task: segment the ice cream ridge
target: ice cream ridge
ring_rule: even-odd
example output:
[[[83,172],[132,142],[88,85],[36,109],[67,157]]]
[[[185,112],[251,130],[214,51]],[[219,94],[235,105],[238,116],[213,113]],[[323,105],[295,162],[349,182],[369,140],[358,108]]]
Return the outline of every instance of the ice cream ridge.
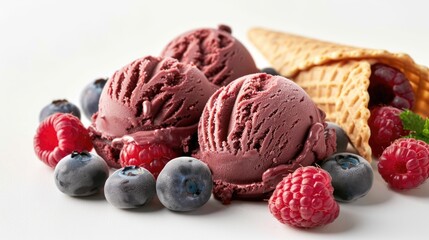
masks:
[[[153,143],[162,143],[181,153],[189,153],[192,149],[192,145],[196,145],[197,127],[201,114],[206,102],[217,87],[208,81],[204,74],[194,66],[180,62],[175,59],[147,56],[134,61],[115,72],[106,84],[99,101],[99,110],[92,118],[92,125],[88,128],[96,151],[112,167],[120,168],[119,157],[120,151],[124,143],[128,141],[135,141],[138,145]]]
[[[263,73],[257,73],[244,76],[217,90],[209,99],[203,111],[198,128],[198,140],[200,147],[199,158],[208,164],[213,173],[214,185],[214,197],[227,204],[233,199],[243,199],[260,200],[267,199],[279,181],[299,167],[311,165],[316,161],[324,159],[334,153],[336,145],[334,129],[326,129],[325,114],[315,104],[302,88],[292,81],[280,76],[274,76]]]
[[[328,120],[338,123],[348,134],[353,145],[361,155],[370,161],[374,152],[370,145],[371,132],[368,123],[372,109],[376,106],[391,106],[401,110],[410,109],[424,117],[429,116],[427,105],[429,98],[429,72],[428,68],[415,63],[409,55],[401,53],[392,53],[385,50],[381,50],[352,47],[262,28],[252,28],[248,34],[249,38],[280,74],[291,79],[300,85],[311,97],[320,108],[326,112]]]
[[[222,86],[226,85],[237,78],[249,74],[259,72],[251,55],[241,42],[232,36],[232,31],[230,27],[225,25],[220,25],[218,29],[210,28],[202,28],[189,31],[173,39],[162,51],[161,56],[166,56],[175,58],[184,63],[193,64],[205,74],[209,81],[217,85]]]

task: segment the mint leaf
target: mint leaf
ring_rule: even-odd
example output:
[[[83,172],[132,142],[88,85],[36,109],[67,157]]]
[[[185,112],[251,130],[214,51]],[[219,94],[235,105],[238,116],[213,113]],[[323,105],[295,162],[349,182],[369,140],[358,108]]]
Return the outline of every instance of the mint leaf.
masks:
[[[429,119],[424,119],[419,115],[410,111],[411,110],[405,110],[399,116],[402,122],[404,130],[410,130],[410,134],[405,137],[421,140],[429,144]]]
[[[406,131],[407,130],[420,134],[419,133],[423,132],[423,129],[425,129],[425,125],[426,121],[419,115],[414,113],[409,110],[405,110],[399,116],[402,121],[403,127]]]

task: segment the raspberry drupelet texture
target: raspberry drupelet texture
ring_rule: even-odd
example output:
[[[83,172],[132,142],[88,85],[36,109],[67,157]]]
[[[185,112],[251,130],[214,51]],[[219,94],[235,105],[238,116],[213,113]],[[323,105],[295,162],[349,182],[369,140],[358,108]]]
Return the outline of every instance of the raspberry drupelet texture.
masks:
[[[120,163],[122,167],[131,166],[139,166],[144,168],[150,171],[154,176],[156,178],[164,167],[170,160],[179,156],[179,154],[170,148],[163,144],[157,143],[147,144],[143,145],[139,145],[134,142],[129,142],[124,145],[120,153]]]
[[[379,159],[378,166],[378,170],[383,179],[394,189],[402,190],[403,189],[411,189],[416,187],[423,183],[428,178],[429,172],[429,147],[425,142],[411,138],[401,138],[392,143],[383,153]]]
[[[331,184],[331,178],[328,172],[320,168],[310,166],[299,168],[295,171],[287,176],[277,185],[275,190],[269,200],[269,208],[271,213],[282,223],[302,228],[310,228],[325,225],[334,221],[339,216],[339,204],[334,200],[333,193],[334,190]]]
[[[68,113],[55,113],[42,121],[39,126],[33,141],[35,152],[39,159],[49,166],[54,168],[61,159],[75,151],[81,152],[84,151],[91,151],[92,147],[93,147],[87,130],[78,118]]]
[[[403,73],[399,70],[395,68],[379,63],[378,63],[371,66],[371,70],[370,83],[368,90],[370,97],[369,108],[380,104],[392,106],[401,109],[410,109],[414,106],[415,98],[411,85],[409,81]]]
[[[367,121],[371,131],[371,135],[369,141],[372,151],[373,155],[378,158],[382,154],[383,150],[389,146],[392,142],[401,137],[409,134],[409,131],[403,129],[403,125],[401,120],[399,116],[402,111],[397,108],[389,106],[379,106],[372,109],[370,117]]]

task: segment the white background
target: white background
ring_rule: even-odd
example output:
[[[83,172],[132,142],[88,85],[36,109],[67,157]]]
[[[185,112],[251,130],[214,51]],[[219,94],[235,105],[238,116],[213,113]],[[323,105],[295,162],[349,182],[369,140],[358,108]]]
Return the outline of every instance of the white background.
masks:
[[[165,210],[157,200],[140,210],[126,211],[115,209],[107,203],[102,195],[83,199],[69,197],[57,191],[53,179],[53,171],[37,159],[33,151],[32,140],[38,124],[38,115],[41,108],[53,99],[66,98],[78,104],[79,94],[85,85],[96,78],[109,76],[117,69],[137,58],[150,54],[157,55],[172,38],[183,32],[200,27],[215,27],[221,23],[230,25],[235,36],[246,45],[254,56],[259,68],[268,65],[246,38],[246,33],[250,27],[261,26],[347,44],[409,53],[419,63],[429,66],[429,18],[427,1],[260,1],[256,2],[224,0],[220,1],[97,1],[0,1],[0,159],[2,169],[0,175],[0,239],[200,239],[406,239],[424,239],[427,235],[429,207],[429,182],[412,191],[396,192],[389,190],[376,171],[374,186],[366,197],[350,204],[342,204],[339,218],[333,223],[324,227],[310,230],[301,230],[280,224],[269,213],[266,203],[242,202],[237,201],[226,207],[212,199],[208,204],[195,212],[180,214]]]

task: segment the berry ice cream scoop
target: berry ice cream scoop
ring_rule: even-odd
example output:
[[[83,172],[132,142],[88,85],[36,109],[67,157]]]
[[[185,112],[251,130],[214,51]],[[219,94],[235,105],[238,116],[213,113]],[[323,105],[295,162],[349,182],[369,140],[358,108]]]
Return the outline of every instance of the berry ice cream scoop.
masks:
[[[111,167],[120,168],[119,155],[125,141],[133,140],[136,144],[143,145],[159,143],[182,153],[188,153],[196,143],[198,122],[206,102],[217,87],[208,81],[204,74],[194,66],[178,62],[175,58],[160,58],[148,56],[136,60],[114,73],[103,89],[100,99],[98,112],[92,116],[92,124],[89,128],[94,147],[98,154],[104,158]]]
[[[164,49],[161,55],[175,58],[182,62],[186,63],[193,64],[203,72],[210,82],[220,86],[226,85],[239,77],[249,74],[259,72],[251,55],[241,42],[232,36],[230,27],[221,24],[218,29],[206,28],[197,29],[189,31],[173,39]]]
[[[281,179],[301,166],[307,166],[332,154],[336,147],[336,137],[333,129],[326,129],[325,115],[314,103],[301,87],[284,77],[261,73],[244,76],[221,88],[212,95],[206,105],[199,123],[198,139],[200,146],[200,151],[197,155],[203,161],[207,163],[213,173],[214,185],[214,196],[224,203],[229,203],[231,199],[267,199]]]

